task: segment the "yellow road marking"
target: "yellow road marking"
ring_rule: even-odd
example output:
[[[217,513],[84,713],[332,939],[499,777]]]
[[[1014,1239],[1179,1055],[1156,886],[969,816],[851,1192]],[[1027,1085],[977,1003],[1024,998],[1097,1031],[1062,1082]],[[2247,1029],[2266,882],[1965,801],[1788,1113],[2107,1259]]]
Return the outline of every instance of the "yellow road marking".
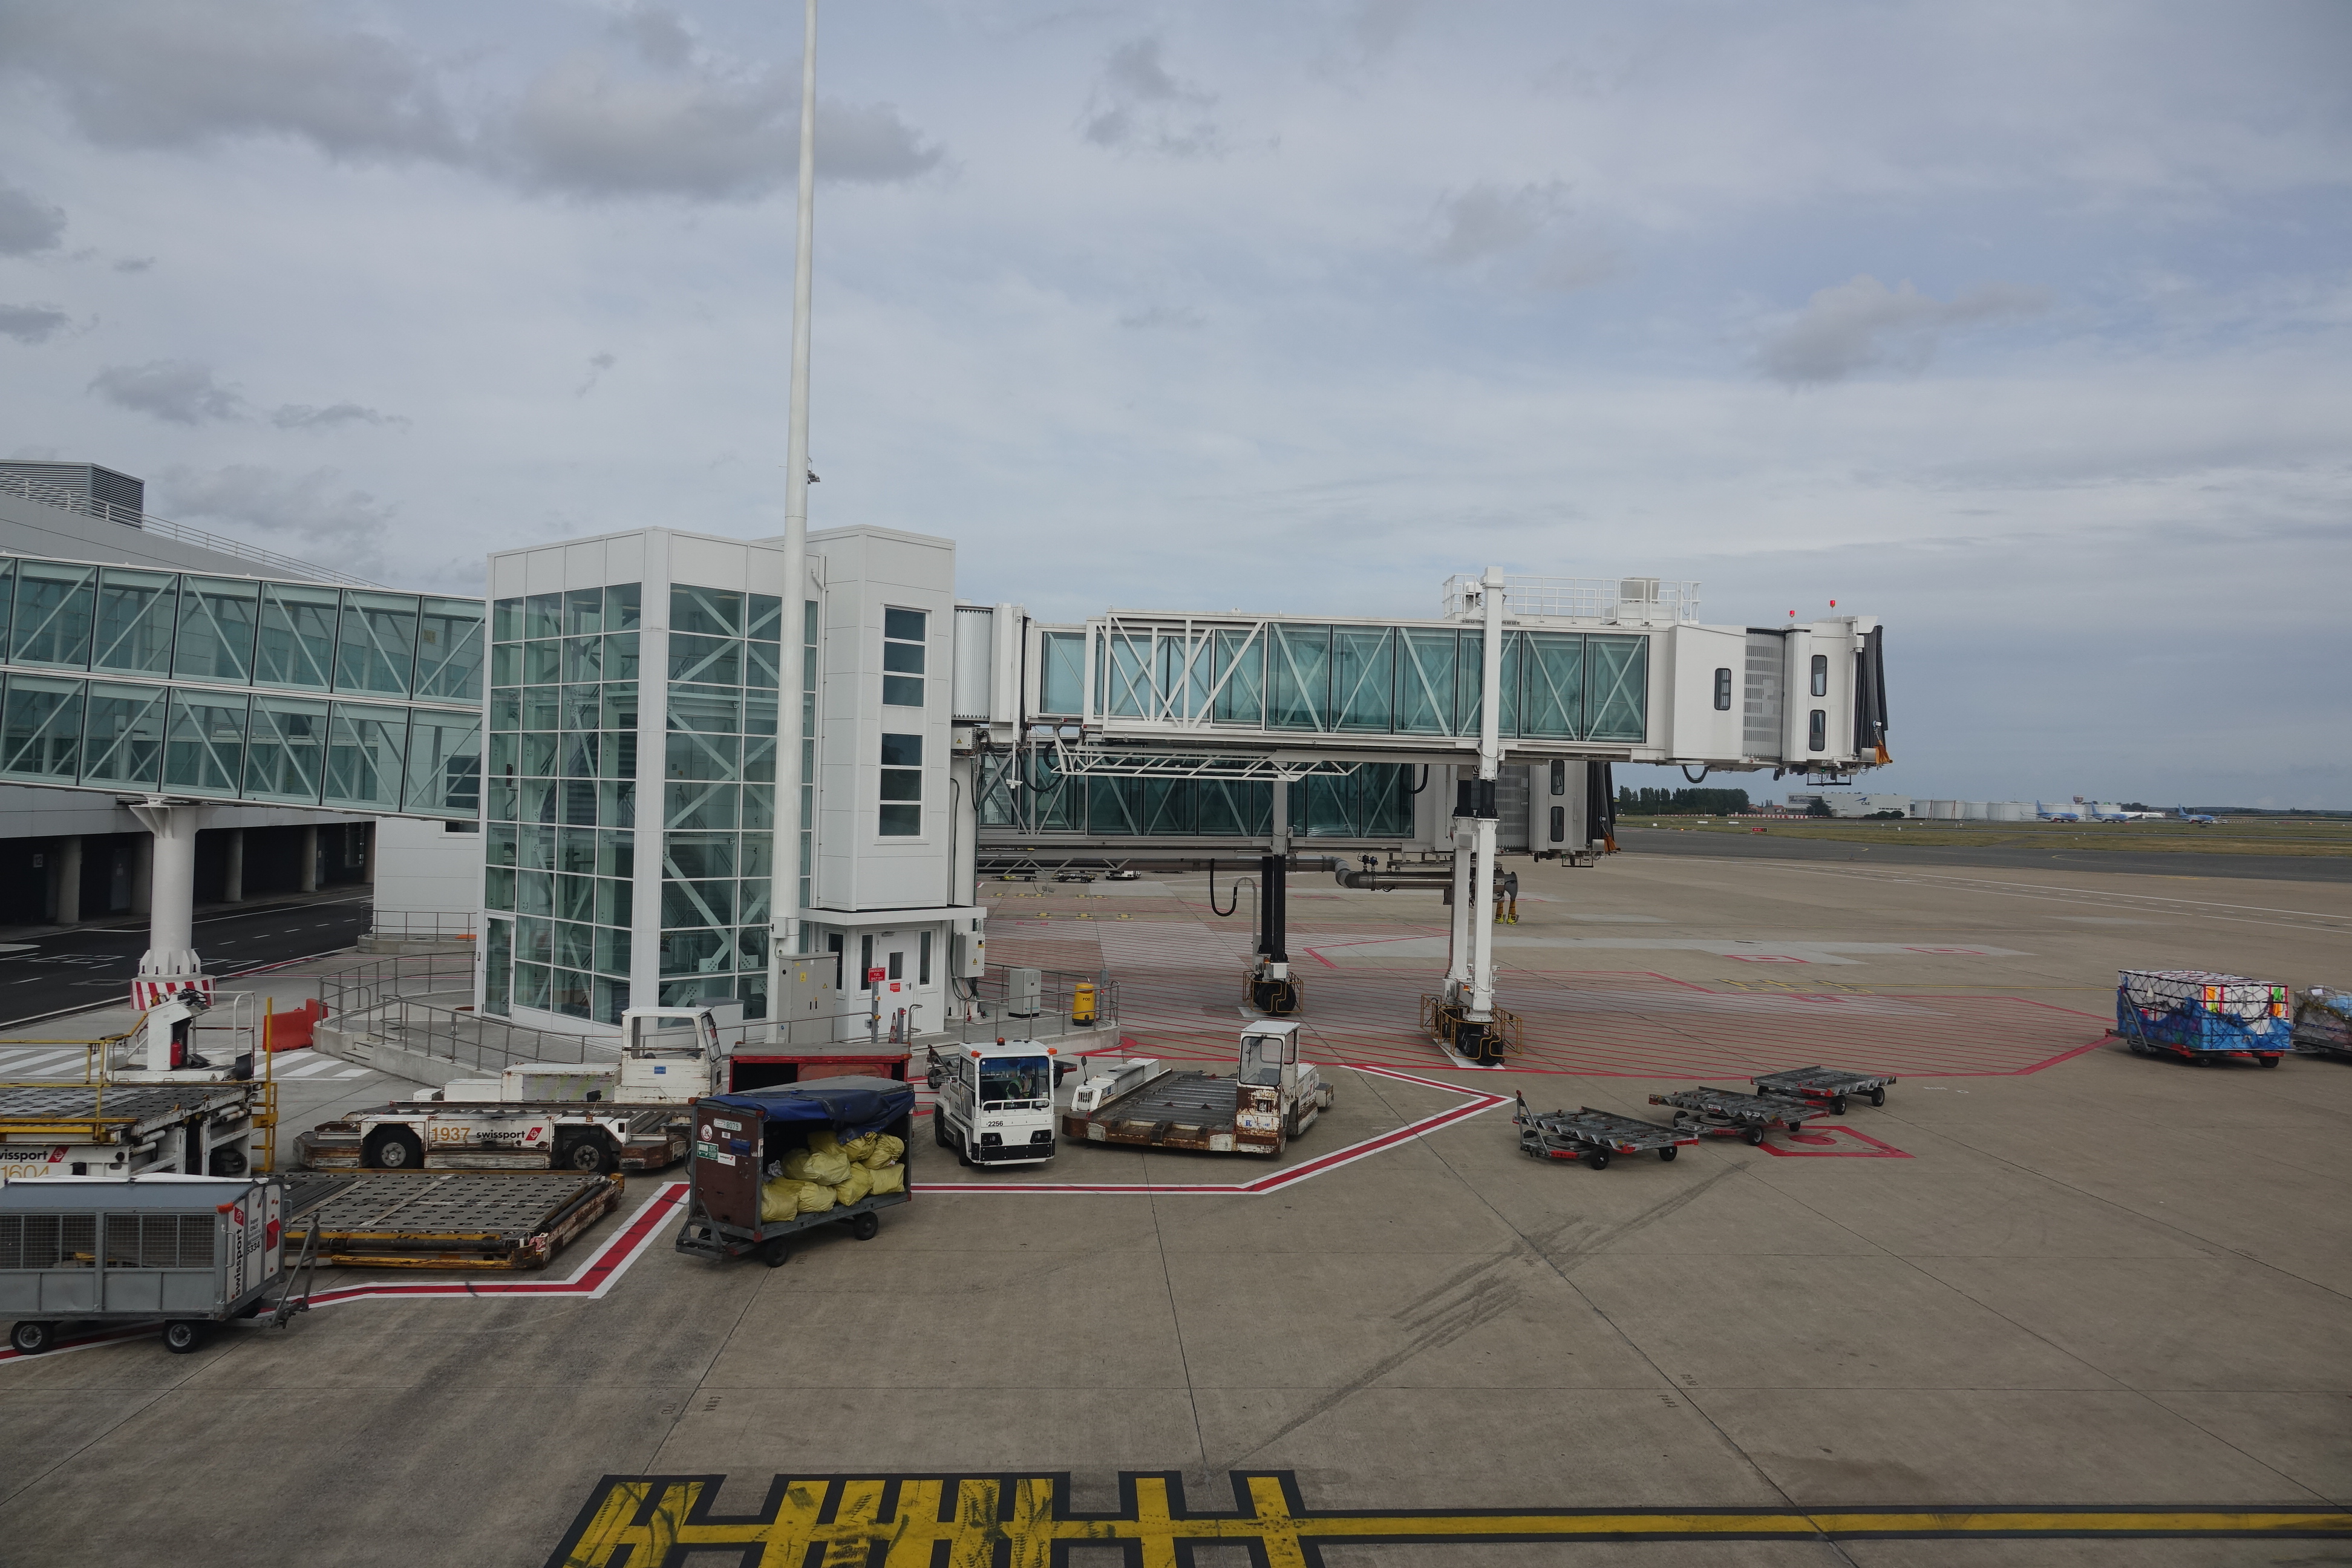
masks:
[[[1120,1509],[1104,1515],[1067,1509],[1066,1476],[991,1477],[893,1476],[777,1478],[757,1514],[724,1517],[708,1510],[722,1478],[712,1476],[606,1477],[549,1562],[549,1568],[656,1568],[676,1552],[730,1547],[767,1568],[800,1568],[813,1559],[826,1568],[864,1568],[878,1560],[887,1568],[990,1568],[1002,1544],[1008,1568],[1049,1568],[1057,1544],[1134,1542],[1143,1568],[1177,1568],[1179,1544],[1207,1542],[1255,1542],[1267,1568],[1318,1568],[1322,1542],[1909,1537],[2223,1536],[2352,1537],[2352,1511],[2325,1509],[2002,1509],[1370,1510],[1320,1513],[1307,1509],[1289,1472],[1234,1472],[1234,1510],[1192,1510],[1173,1475],[1123,1473]]]

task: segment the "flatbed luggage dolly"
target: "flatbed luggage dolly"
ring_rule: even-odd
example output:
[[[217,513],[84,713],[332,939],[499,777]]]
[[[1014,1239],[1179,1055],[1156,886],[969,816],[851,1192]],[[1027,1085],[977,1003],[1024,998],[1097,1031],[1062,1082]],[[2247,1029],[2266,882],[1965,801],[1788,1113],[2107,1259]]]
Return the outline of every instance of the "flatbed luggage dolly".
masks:
[[[1893,1075],[1874,1075],[1814,1065],[1760,1076],[1748,1080],[1762,1094],[1799,1099],[1825,1106],[1835,1115],[1845,1115],[1850,1096],[1865,1096],[1874,1108],[1885,1105],[1886,1088],[1899,1080]]]
[[[1750,1145],[1761,1145],[1768,1131],[1776,1128],[1793,1133],[1820,1114],[1820,1109],[1803,1100],[1780,1096],[1753,1095],[1712,1088],[1699,1088],[1648,1096],[1650,1103],[1675,1107],[1675,1124],[1710,1137],[1740,1137]]]
[[[1582,1160],[1593,1170],[1605,1169],[1612,1156],[1654,1151],[1661,1161],[1673,1162],[1681,1145],[1697,1143],[1698,1133],[1588,1108],[1573,1113],[1559,1110],[1547,1114],[1530,1112],[1522,1094],[1517,1095],[1513,1121],[1519,1129],[1519,1150],[1532,1159]]]

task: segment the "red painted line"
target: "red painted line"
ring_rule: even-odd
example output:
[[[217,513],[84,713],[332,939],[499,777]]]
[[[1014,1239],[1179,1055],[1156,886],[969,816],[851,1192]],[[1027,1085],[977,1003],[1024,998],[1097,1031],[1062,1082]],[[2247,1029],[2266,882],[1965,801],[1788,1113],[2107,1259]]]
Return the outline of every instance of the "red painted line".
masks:
[[[1853,1139],[1870,1146],[1864,1149],[1842,1149],[1832,1147],[1803,1149],[1781,1148],[1768,1142],[1760,1146],[1766,1153],[1778,1157],[1816,1158],[1883,1158],[1911,1159],[1910,1154],[1853,1128],[1842,1126],[1816,1131],[1809,1131],[1788,1134],[1791,1142],[1832,1145],[1842,1137]]]
[[[1322,953],[1315,948],[1310,947],[1303,950],[1315,958],[1326,967],[1336,971],[1339,967]]]

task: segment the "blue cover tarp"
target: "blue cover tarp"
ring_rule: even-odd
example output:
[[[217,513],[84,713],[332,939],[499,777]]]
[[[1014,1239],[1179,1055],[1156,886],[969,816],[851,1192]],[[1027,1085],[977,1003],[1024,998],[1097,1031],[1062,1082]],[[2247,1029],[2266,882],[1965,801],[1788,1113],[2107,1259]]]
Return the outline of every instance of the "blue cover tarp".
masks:
[[[712,1102],[760,1116],[766,1122],[825,1126],[853,1137],[881,1131],[912,1113],[915,1095],[911,1085],[870,1077],[847,1077],[801,1082],[751,1091],[712,1097]]]

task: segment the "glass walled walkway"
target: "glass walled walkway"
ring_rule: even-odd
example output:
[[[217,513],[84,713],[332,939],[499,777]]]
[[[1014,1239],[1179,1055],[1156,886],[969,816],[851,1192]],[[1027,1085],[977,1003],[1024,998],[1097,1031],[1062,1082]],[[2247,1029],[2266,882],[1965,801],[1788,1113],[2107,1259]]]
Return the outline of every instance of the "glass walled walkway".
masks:
[[[0,782],[467,820],[479,815],[485,603],[481,600],[0,556]]]

